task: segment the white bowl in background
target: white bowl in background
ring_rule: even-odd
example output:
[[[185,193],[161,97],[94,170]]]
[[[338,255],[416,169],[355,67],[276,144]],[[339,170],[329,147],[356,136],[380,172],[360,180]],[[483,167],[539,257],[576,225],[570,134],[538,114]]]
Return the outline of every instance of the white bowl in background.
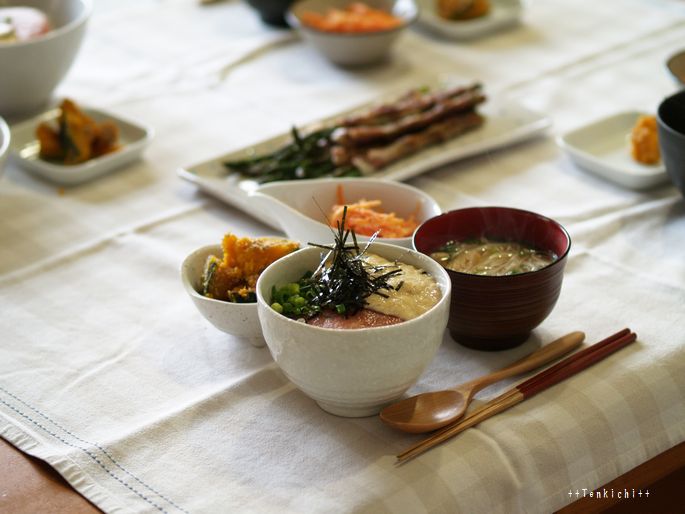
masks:
[[[69,70],[79,50],[92,9],[91,0],[11,0],[2,2],[2,6],[25,6],[38,8],[46,13],[53,26],[52,30],[44,35],[28,41],[0,44],[0,111],[0,115],[13,116],[36,112],[48,102],[53,91]]]
[[[274,359],[287,377],[301,390],[317,402],[324,411],[344,417],[362,417],[376,414],[385,406],[398,398],[415,383],[431,361],[442,341],[448,318],[451,286],[449,277],[443,267],[428,256],[398,246],[374,242],[368,250],[392,261],[397,260],[423,269],[435,279],[442,293],[442,297],[436,306],[417,318],[390,326],[348,330],[321,328],[296,321],[279,314],[269,306],[272,287],[298,281],[305,272],[314,270],[320,262],[321,250],[313,247],[299,250],[271,264],[260,276],[257,283],[257,298],[259,318],[265,340]]]
[[[4,171],[4,167],[6,162],[9,151],[10,139],[10,131],[8,126],[4,119],[0,116],[0,179],[2,176]]]
[[[375,63],[387,57],[392,46],[404,29],[416,20],[419,11],[413,0],[366,0],[364,3],[373,8],[390,12],[403,20],[403,25],[392,29],[365,33],[343,33],[322,31],[302,23],[300,16],[303,12],[310,11],[324,13],[331,8],[343,9],[350,4],[351,0],[302,0],[295,3],[286,15],[286,19],[290,25],[301,33],[303,37],[332,62],[344,66],[361,66]]]
[[[335,228],[328,227],[326,220],[332,206],[337,203],[337,188],[342,187],[344,198],[347,204],[362,200],[381,200],[383,212],[393,212],[398,216],[405,219],[415,213],[418,225],[442,212],[436,201],[423,191],[408,185],[393,181],[365,178],[328,179],[327,178],[298,181],[284,181],[265,184],[250,194],[251,201],[272,215],[289,238],[303,243],[314,242],[321,244],[333,242]],[[408,248],[412,248],[412,235],[402,238],[378,238],[379,242],[394,244]],[[357,241],[362,242],[368,241],[369,237],[357,235]]]
[[[220,258],[224,255],[221,245],[209,245],[196,250],[187,257],[182,264],[181,271],[181,278],[186,291],[196,307],[205,318],[219,330],[245,340],[257,348],[265,345],[258,317],[256,303],[234,303],[208,298],[200,294],[202,277],[207,258],[211,255],[215,255]]]

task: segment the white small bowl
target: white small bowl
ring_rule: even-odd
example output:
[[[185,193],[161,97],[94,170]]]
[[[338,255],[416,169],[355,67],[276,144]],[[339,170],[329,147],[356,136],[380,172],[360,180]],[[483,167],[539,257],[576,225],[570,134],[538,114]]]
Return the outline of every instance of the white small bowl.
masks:
[[[200,294],[202,277],[207,258],[212,254],[220,258],[224,255],[221,245],[210,245],[201,248],[190,254],[184,261],[181,268],[181,276],[184,287],[196,307],[205,318],[219,330],[246,340],[255,347],[261,347],[265,345],[257,312],[257,303],[234,303],[208,298]]]
[[[392,212],[405,219],[414,214],[418,225],[429,219],[442,213],[440,207],[434,199],[424,192],[412,186],[392,181],[364,178],[354,178],[336,179],[325,178],[299,181],[281,181],[262,185],[254,192],[249,193],[251,200],[273,216],[289,238],[305,244],[309,242],[328,243],[333,241],[335,231],[324,222],[332,206],[337,202],[337,190],[340,185],[347,204],[363,200],[381,200],[383,212]],[[412,248],[412,235],[401,238],[378,238],[379,242],[398,245],[407,248]],[[368,241],[369,237],[357,235],[357,241],[362,242]]]
[[[393,29],[367,33],[342,33],[322,31],[306,25],[301,20],[301,13],[309,11],[324,13],[331,8],[343,9],[350,4],[350,0],[302,0],[295,3],[287,13],[286,18],[289,24],[300,32],[304,38],[332,62],[344,66],[361,66],[375,63],[387,57],[392,46],[404,29],[416,20],[419,11],[413,0],[370,0],[364,1],[368,6],[389,12],[403,20],[403,24]]]
[[[4,167],[7,159],[10,142],[10,131],[8,126],[4,119],[0,116],[0,179],[2,176],[4,171]]]
[[[259,316],[265,340],[274,359],[288,378],[301,390],[316,401],[324,411],[344,417],[362,417],[376,414],[385,406],[398,398],[415,383],[433,358],[442,341],[448,318],[451,286],[450,280],[444,268],[428,256],[393,245],[373,243],[368,250],[389,260],[398,260],[425,270],[435,279],[442,293],[442,297],[436,306],[417,318],[390,326],[348,330],[320,328],[290,319],[274,311],[269,305],[272,287],[299,280],[304,273],[315,269],[320,260],[321,249],[311,247],[297,251],[273,263],[261,274],[256,286]]]
[[[32,0],[23,0],[9,4],[33,7],[43,10],[55,28],[46,34],[30,41],[0,44],[0,114],[5,116],[26,114],[37,111],[47,103],[53,91],[69,70],[79,50],[92,9],[91,0],[62,0],[58,1]]]
[[[119,143],[121,147],[116,151],[89,160],[81,164],[67,165],[42,160],[39,155],[40,145],[36,137],[36,128],[42,122],[51,122],[59,116],[59,109],[52,109],[31,119],[12,126],[11,157],[19,166],[32,173],[59,184],[66,185],[77,185],[105,175],[138,159],[153,137],[153,129],[100,110],[89,108],[82,108],[83,112],[97,122],[113,121],[119,129]]]

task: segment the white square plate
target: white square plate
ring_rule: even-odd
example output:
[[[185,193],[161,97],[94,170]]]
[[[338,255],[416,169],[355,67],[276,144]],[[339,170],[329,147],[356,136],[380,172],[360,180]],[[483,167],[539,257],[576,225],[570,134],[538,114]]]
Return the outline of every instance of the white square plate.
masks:
[[[558,137],[557,142],[560,147],[565,150],[577,165],[606,179],[628,188],[637,190],[644,189],[668,182],[668,177],[663,163],[648,165],[642,164],[634,160],[631,155],[629,137],[638,117],[647,113],[635,111],[629,111],[616,114],[576,129]]]
[[[449,39],[462,40],[473,39],[493,33],[519,23],[522,12],[522,5],[520,0],[491,0],[491,10],[487,15],[470,20],[456,21],[447,20],[439,16],[436,9],[436,0],[417,0],[420,10],[418,24],[435,33]]]
[[[75,165],[64,165],[44,160],[39,157],[40,145],[35,134],[36,128],[39,123],[53,121],[59,116],[59,109],[53,109],[31,119],[11,127],[11,141],[10,154],[13,161],[23,168],[30,172],[59,184],[68,185],[73,185],[85,182],[104,175],[139,158],[145,148],[152,138],[153,132],[151,128],[139,125],[116,116],[99,110],[88,108],[82,108],[83,112],[98,123],[107,120],[113,121],[119,127],[119,143],[122,147],[116,151],[90,160],[84,163]]]

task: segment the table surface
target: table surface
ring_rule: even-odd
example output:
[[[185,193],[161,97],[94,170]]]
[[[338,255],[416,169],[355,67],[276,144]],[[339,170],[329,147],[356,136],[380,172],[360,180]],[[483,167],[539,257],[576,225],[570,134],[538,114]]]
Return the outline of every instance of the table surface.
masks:
[[[574,166],[555,145],[554,136],[604,116],[627,109],[654,112],[660,100],[677,89],[663,64],[685,41],[685,9],[680,2],[639,0],[601,2],[557,0],[527,2],[520,27],[467,43],[444,41],[418,28],[403,35],[390,61],[382,66],[358,70],[337,69],[289,33],[265,28],[244,4],[230,1],[202,7],[189,0],[98,1],[79,59],[56,93],[155,127],[156,136],[142,160],[114,174],[77,187],[64,188],[39,180],[10,163],[0,184],[0,321],[4,343],[0,349],[0,436],[23,451],[49,463],[79,492],[106,512],[306,511],[405,512],[441,511],[548,512],[572,502],[568,491],[601,485],[685,440],[685,311],[685,204],[670,184],[639,193],[605,181]],[[432,195],[444,210],[477,205],[503,205],[533,210],[561,221],[574,239],[561,297],[554,311],[521,348],[488,355],[459,347],[446,335],[436,359],[409,393],[445,387],[498,368],[563,333],[582,328],[592,343],[627,325],[639,333],[638,343],[576,377],[487,422],[402,467],[394,467],[394,455],[419,439],[391,431],[374,418],[346,419],[329,416],[287,381],[267,352],[215,330],[195,311],[179,282],[179,263],[195,248],[217,242],[228,230],[242,235],[274,234],[274,230],[179,181],[175,169],[236,149],[401,88],[419,85],[437,77],[483,81],[491,99],[519,102],[552,118],[553,128],[546,137],[445,166],[408,181]],[[486,401],[510,383],[490,387],[478,397]]]

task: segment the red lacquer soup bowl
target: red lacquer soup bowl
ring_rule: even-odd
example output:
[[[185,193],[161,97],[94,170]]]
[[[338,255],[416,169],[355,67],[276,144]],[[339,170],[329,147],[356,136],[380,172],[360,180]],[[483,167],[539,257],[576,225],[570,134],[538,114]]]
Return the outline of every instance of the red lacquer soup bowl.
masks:
[[[505,207],[477,207],[451,211],[425,221],[414,234],[413,243],[417,251],[429,255],[451,241],[463,241],[485,238],[492,241],[508,241],[517,242],[545,252],[551,252],[558,257],[553,263],[537,271],[501,276],[487,276],[447,270],[452,283],[452,294],[448,327],[452,337],[461,345],[480,350],[501,350],[511,348],[524,342],[530,334],[552,311],[560,294],[564,269],[571,244],[569,234],[558,222],[533,212]]]

